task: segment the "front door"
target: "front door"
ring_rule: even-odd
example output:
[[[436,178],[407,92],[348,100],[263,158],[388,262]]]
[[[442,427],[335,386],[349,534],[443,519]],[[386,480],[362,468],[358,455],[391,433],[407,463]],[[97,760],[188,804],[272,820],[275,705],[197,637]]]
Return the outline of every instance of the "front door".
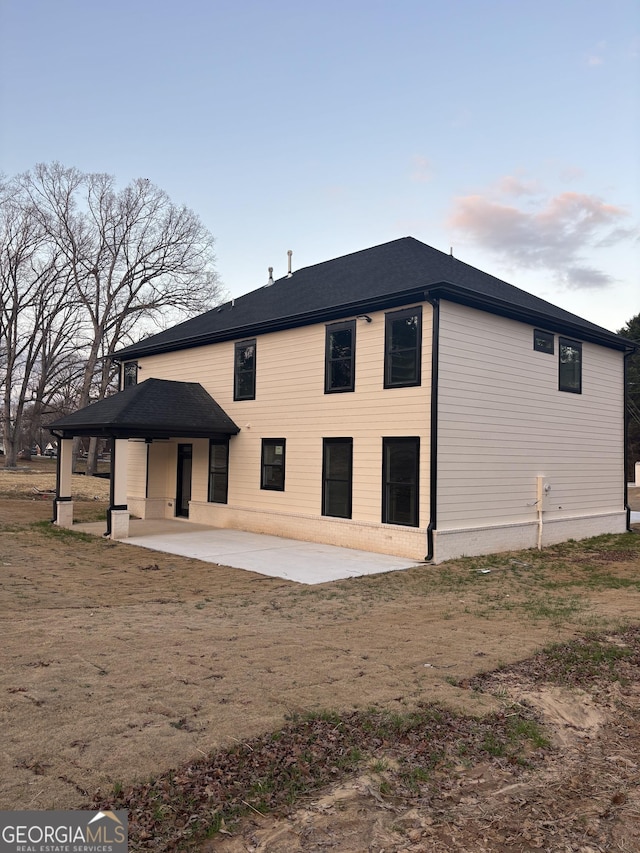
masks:
[[[176,505],[175,512],[176,516],[188,518],[189,514],[189,503],[191,496],[192,462],[192,444],[179,444],[177,448],[177,482]]]

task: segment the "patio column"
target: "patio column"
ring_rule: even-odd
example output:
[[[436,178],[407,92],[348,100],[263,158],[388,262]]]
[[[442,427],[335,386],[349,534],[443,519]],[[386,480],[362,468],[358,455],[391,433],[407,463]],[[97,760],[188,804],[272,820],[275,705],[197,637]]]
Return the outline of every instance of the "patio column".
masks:
[[[54,503],[54,511],[53,524],[70,529],[73,525],[73,505],[71,488],[72,480],[73,454],[73,438],[58,438],[58,451],[56,467],[56,497]]]
[[[110,505],[107,512],[107,535],[113,539],[120,539],[127,538],[129,534],[129,514],[127,502],[127,485],[128,440],[111,438],[111,468],[110,491]]]

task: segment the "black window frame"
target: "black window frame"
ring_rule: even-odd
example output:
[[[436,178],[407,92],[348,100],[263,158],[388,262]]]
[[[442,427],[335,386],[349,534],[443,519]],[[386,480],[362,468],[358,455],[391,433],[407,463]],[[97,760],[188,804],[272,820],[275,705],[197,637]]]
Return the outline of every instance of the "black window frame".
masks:
[[[133,387],[137,385],[137,376],[140,368],[137,360],[125,361],[122,366],[122,390],[123,390],[129,387]]]
[[[355,361],[356,339],[356,320],[351,320],[342,322],[330,324],[325,327],[325,393],[336,393],[353,392],[355,388]],[[334,357],[332,353],[332,337],[334,333],[347,332],[351,332],[351,342],[349,356]],[[349,382],[341,385],[334,383],[334,366],[348,364]]]
[[[208,487],[208,502],[213,503],[224,504],[228,503],[229,463],[229,438],[222,439],[210,439],[209,448],[209,464]],[[224,471],[213,471],[213,447],[221,447],[225,448],[225,464]],[[222,482],[224,487],[224,499],[215,498],[216,490],[216,485],[219,489],[219,482]]]
[[[558,385],[559,391],[578,394],[582,394],[582,380],[583,364],[582,343],[569,338],[559,337],[558,356]],[[569,371],[565,366],[571,362],[563,361],[565,348],[570,348],[576,351],[579,355],[577,362],[577,369]],[[567,374],[574,374],[577,373],[577,384],[571,375],[567,379]]]
[[[345,518],[352,518],[353,467],[353,438],[343,437],[323,438],[322,483],[322,515],[326,517]],[[347,479],[330,476],[330,449],[337,447],[348,447],[348,470]],[[348,483],[347,507],[345,512],[335,511],[335,506],[331,512],[329,504],[331,500],[332,484]]]
[[[547,354],[554,355],[555,349],[555,335],[544,330],[540,329],[534,329],[533,338],[533,350]]]
[[[234,401],[255,400],[256,396],[257,347],[257,340],[254,338],[236,342],[234,348]],[[244,366],[244,362],[242,354],[248,347],[253,347],[253,363],[251,368],[247,369]],[[249,391],[246,390],[241,387],[246,377],[249,377]]]
[[[263,438],[261,448],[261,483],[260,487],[262,490],[281,491],[285,491],[286,455],[286,438]],[[282,460],[278,463],[272,461],[266,462],[265,450],[270,447],[274,448],[281,445],[282,447]],[[281,469],[281,476],[277,480],[273,476],[273,472],[278,469]],[[279,454],[274,453],[274,457]]]
[[[422,305],[391,312],[385,314],[385,345],[384,368],[384,389],[421,386],[422,338]],[[394,348],[393,333],[393,322],[411,317],[417,317],[415,346],[400,348]],[[397,369],[397,356],[412,351],[414,352],[414,370],[412,378],[403,380],[394,379],[394,356]]]
[[[420,437],[383,437],[382,452],[382,523],[413,527],[419,527],[419,493],[420,479],[419,475],[420,455]],[[394,501],[391,492],[396,487],[404,485],[407,481],[395,480],[390,480],[389,461],[389,451],[393,446],[413,446],[415,461],[415,475],[413,480],[408,483],[413,492],[410,510],[410,520],[398,520],[397,516],[392,517],[392,508]]]

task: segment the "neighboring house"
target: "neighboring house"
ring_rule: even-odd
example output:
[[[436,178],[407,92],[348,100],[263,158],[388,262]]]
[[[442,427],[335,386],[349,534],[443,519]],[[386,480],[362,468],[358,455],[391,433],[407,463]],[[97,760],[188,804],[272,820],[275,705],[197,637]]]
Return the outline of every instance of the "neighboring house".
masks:
[[[122,366],[122,392],[52,424],[61,446],[57,523],[70,524],[70,444],[75,435],[99,435],[115,439],[109,531],[115,537],[127,536],[129,512],[143,519],[181,517],[195,522],[437,561],[453,557],[544,545],[609,532],[623,532],[628,526],[624,471],[625,356],[634,350],[629,341],[408,237],[300,270],[204,314],[114,353]]]

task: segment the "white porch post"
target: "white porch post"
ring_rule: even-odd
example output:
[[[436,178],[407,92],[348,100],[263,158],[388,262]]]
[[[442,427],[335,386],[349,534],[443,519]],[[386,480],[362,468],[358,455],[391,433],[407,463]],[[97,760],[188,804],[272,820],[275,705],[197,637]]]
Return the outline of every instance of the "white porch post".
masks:
[[[68,528],[73,527],[73,504],[71,491],[73,458],[72,459],[73,438],[58,438],[58,450],[56,475],[56,495],[54,507],[54,516],[53,520],[56,525]]]
[[[129,534],[129,513],[127,503],[127,486],[128,440],[113,438],[111,442],[111,473],[110,506],[108,510],[108,518],[107,535],[113,539],[120,539],[127,538]]]

